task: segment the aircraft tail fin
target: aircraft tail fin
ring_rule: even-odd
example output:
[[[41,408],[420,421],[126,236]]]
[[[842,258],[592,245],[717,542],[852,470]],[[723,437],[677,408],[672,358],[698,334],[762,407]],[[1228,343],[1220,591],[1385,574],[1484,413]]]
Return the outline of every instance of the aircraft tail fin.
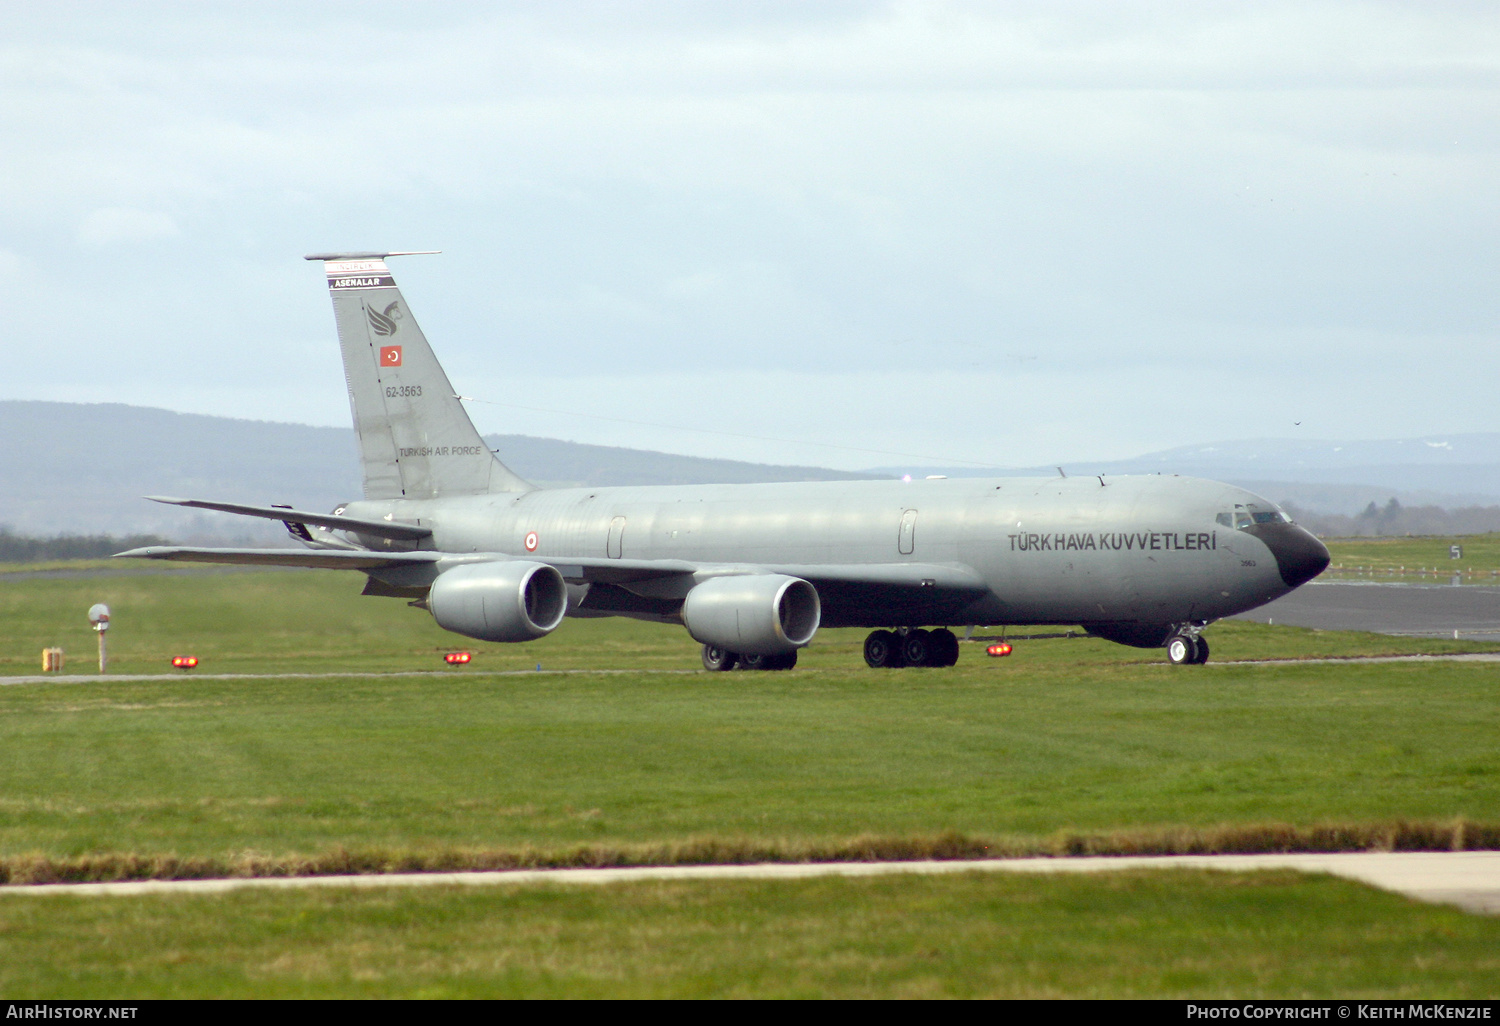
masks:
[[[533,487],[502,464],[483,442],[400,293],[384,259],[399,253],[312,254],[305,259],[323,261],[333,303],[354,424],[359,441],[366,498],[431,498],[439,496],[529,491]]]

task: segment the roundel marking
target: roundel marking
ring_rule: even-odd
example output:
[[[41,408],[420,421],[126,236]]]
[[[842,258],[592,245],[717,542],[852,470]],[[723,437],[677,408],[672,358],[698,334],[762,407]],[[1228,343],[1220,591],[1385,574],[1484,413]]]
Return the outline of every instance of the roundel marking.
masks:
[[[527,533],[524,540],[525,547],[528,552],[532,552],[536,550],[539,541],[537,533],[533,531]]]

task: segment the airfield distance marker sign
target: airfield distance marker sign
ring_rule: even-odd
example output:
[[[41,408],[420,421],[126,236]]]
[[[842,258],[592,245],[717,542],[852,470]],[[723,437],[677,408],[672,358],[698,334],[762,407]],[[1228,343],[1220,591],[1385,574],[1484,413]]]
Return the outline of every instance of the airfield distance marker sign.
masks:
[[[99,603],[89,608],[88,615],[89,619],[98,636],[99,664],[99,674],[105,674],[107,666],[106,633],[109,627],[110,617],[110,612],[107,605]]]

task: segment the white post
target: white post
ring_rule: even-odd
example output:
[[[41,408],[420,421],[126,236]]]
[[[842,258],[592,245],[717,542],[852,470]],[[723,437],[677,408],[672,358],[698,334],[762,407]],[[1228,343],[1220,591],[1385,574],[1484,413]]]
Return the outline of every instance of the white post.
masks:
[[[88,614],[89,619],[98,636],[99,652],[99,674],[105,674],[107,666],[106,633],[109,627],[110,613],[108,606],[101,603],[91,607]]]

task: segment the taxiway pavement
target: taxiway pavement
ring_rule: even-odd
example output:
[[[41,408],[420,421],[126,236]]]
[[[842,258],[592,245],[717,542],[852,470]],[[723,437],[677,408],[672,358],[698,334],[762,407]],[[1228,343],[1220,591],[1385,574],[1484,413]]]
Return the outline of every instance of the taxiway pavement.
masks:
[[[1403,635],[1455,637],[1463,639],[1500,641],[1500,587],[1468,585],[1330,581],[1314,581],[1273,602],[1234,618],[1330,630],[1351,630]]]

